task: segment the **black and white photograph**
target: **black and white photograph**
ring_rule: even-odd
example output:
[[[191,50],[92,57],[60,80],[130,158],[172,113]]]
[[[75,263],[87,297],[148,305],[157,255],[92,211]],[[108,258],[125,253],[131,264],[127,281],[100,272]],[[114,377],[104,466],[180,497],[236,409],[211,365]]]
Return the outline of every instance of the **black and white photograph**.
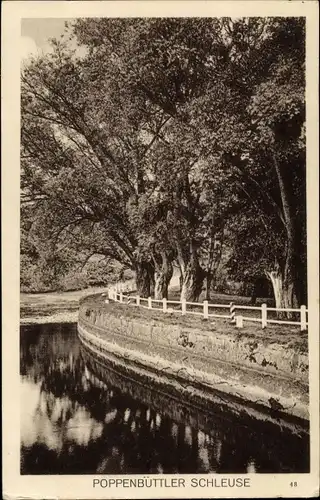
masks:
[[[294,496],[314,469],[311,430],[312,402],[318,407],[318,395],[310,399],[310,369],[313,345],[319,346],[319,329],[312,321],[311,304],[318,300],[310,281],[320,279],[309,268],[315,261],[309,234],[318,231],[309,222],[310,169],[307,113],[307,21],[302,9],[301,15],[246,15],[238,12],[201,14],[181,15],[110,15],[106,1],[104,15],[80,16],[60,12],[56,1],[56,16],[22,16],[19,22],[19,224],[19,328],[18,449],[20,477],[31,481],[51,476],[50,493],[63,476],[85,479],[94,498],[119,498],[128,498],[126,488],[133,488],[130,498],[156,497],[153,488],[162,487],[171,498],[178,490],[189,497],[250,496],[252,480],[287,475],[286,490]],[[318,495],[311,482],[307,494]]]

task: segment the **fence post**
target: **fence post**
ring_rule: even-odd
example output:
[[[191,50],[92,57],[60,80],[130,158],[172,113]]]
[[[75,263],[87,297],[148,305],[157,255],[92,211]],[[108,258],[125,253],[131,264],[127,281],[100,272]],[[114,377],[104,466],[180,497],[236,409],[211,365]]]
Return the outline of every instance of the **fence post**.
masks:
[[[138,294],[136,297],[136,305],[139,306],[140,306],[140,297]]]
[[[120,292],[120,301],[122,304],[123,300],[123,294],[121,290]]]
[[[301,331],[303,331],[307,330],[306,312],[306,306],[304,305],[302,305],[300,309],[300,317]]]
[[[185,315],[186,313],[186,299],[182,299],[181,301],[181,305],[182,315]]]
[[[152,301],[151,297],[148,297],[148,308],[151,309],[152,309]]]
[[[243,316],[239,315],[237,315],[236,318],[236,327],[239,328],[243,328]]]
[[[264,302],[261,306],[261,310],[262,316],[261,320],[262,322],[262,329],[266,328],[267,326],[267,304],[265,303]]]
[[[231,323],[235,323],[236,322],[235,315],[235,310],[236,308],[233,302],[231,302],[230,305],[230,317]]]
[[[167,312],[167,299],[165,298],[164,297],[162,301],[163,303],[163,312]]]
[[[208,302],[209,301],[205,300],[203,302],[203,315],[204,319],[208,319],[209,315],[208,310]]]

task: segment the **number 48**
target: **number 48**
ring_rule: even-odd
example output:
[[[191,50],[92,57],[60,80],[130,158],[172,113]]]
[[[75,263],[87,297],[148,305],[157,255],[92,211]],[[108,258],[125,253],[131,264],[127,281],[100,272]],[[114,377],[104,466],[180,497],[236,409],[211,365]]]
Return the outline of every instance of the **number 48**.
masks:
[[[291,482],[290,485],[290,487],[297,487],[298,483],[296,482]]]

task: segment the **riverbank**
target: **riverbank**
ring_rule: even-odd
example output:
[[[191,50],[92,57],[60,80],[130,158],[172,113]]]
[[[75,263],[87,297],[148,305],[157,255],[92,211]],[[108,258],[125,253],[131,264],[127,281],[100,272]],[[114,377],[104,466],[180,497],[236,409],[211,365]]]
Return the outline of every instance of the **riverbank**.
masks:
[[[20,293],[20,324],[64,323],[76,323],[78,319],[79,301],[85,297],[90,295],[104,292],[107,288],[95,287],[86,289],[66,292],[29,293]]]
[[[206,321],[197,317],[182,317],[176,314],[164,314],[160,311],[154,311],[112,302],[106,304],[102,295],[81,300],[78,327],[80,338],[86,347],[97,353],[102,353],[107,356],[111,353],[127,363],[141,366],[160,377],[165,376],[175,380],[182,377],[185,386],[191,386],[193,390],[200,385],[206,394],[213,390],[237,399],[244,406],[249,404],[263,406],[268,413],[287,414],[306,420],[308,419],[308,367],[307,336],[291,329],[282,329],[281,336],[278,329],[259,330],[256,326],[249,326],[239,331],[227,321]]]
[[[187,315],[183,316],[173,312],[164,314],[160,308],[150,310],[146,308],[136,307],[132,305],[121,304],[113,301],[109,304],[105,303],[106,296],[89,294],[84,298],[86,309],[94,311],[99,316],[111,312],[113,317],[124,318],[132,322],[136,321],[141,322],[145,321],[160,325],[166,325],[173,328],[185,328],[189,330],[200,330],[208,332],[223,332],[225,335],[237,338],[245,338],[253,342],[256,340],[261,341],[266,345],[279,344],[287,348],[294,348],[300,352],[307,353],[308,349],[308,333],[300,331],[298,327],[290,325],[275,325],[269,324],[266,329],[262,329],[260,324],[245,322],[243,328],[239,331],[228,319],[216,318],[204,321],[203,317]]]

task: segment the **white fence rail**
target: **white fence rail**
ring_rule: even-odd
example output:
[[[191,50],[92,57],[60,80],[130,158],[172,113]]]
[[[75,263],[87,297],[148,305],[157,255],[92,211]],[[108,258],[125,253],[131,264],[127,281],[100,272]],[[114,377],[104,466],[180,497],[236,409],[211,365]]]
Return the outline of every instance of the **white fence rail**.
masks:
[[[237,305],[232,302],[228,304],[217,304],[209,303],[206,299],[202,302],[192,302],[162,299],[158,300],[144,297],[129,295],[129,284],[125,287],[113,287],[108,289],[108,298],[117,302],[129,304],[149,309],[161,310],[165,313],[175,313],[183,315],[187,314],[200,316],[204,319],[217,318],[227,319],[238,328],[243,328],[244,322],[252,322],[261,323],[262,329],[266,328],[268,324],[279,324],[300,326],[300,331],[306,331],[308,323],[307,318],[308,310],[304,304],[298,309],[289,309],[269,307],[264,303],[260,306]],[[288,319],[275,319],[269,316],[267,312],[287,314]],[[244,311],[251,311],[260,312],[259,317],[255,316],[250,317],[237,313]],[[298,319],[290,319],[293,313]]]

